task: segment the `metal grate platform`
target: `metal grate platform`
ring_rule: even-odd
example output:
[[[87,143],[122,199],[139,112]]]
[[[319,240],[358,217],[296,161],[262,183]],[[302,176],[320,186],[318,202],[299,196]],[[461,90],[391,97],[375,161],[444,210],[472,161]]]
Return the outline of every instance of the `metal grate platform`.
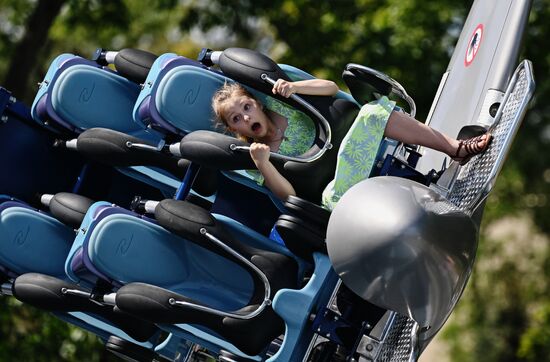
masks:
[[[396,315],[379,355],[376,361],[392,362],[413,360],[416,354],[414,348],[414,340],[417,329],[417,324],[411,319],[407,317],[399,315]]]
[[[479,156],[475,156],[472,160],[462,167],[447,197],[448,201],[463,211],[469,213],[473,212],[477,207],[487,196],[493,187],[497,176],[503,165],[512,143],[522,121],[529,101],[534,93],[534,82],[531,63],[526,59],[517,68],[510,81],[502,103],[495,118],[495,122],[489,129],[494,138],[486,152]]]

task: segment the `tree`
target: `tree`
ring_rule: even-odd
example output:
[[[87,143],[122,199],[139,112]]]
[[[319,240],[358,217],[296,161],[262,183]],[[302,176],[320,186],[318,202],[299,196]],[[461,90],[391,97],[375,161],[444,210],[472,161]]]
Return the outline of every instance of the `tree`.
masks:
[[[43,48],[32,65],[21,66],[35,82],[40,79],[54,55],[66,52],[87,56],[97,47],[111,48],[138,47],[158,53],[171,51],[193,58],[202,46],[221,49],[228,46],[244,46],[258,49],[270,55],[279,62],[291,64],[319,76],[338,80],[345,64],[349,62],[364,64],[387,73],[402,83],[416,101],[421,119],[426,116],[472,1],[430,0],[345,0],[336,2],[305,0],[228,0],[192,1],[161,0],[146,2],[134,0],[65,0],[55,0],[64,4],[40,44]],[[550,31],[550,0],[534,0],[522,57],[532,60],[537,81],[536,97],[519,133],[509,158],[486,207],[477,263],[469,285],[445,332],[456,360],[542,360],[549,354],[548,333],[550,329],[549,299],[550,254],[545,237],[550,233],[550,212],[549,203],[550,169],[546,155],[550,153],[550,129],[546,121],[550,115],[550,104],[544,101],[550,96],[550,83],[544,75],[550,74],[550,58],[544,45]],[[57,347],[70,338],[72,329],[57,329],[62,323],[43,314],[28,311],[22,306],[9,304],[1,315],[3,340],[25,337],[24,345],[29,348],[28,357],[37,354],[38,346],[46,340]],[[7,72],[8,59],[14,59],[19,51],[16,44],[30,34],[28,20],[43,1],[20,0],[0,2],[0,21],[5,25],[0,28],[0,72]],[[528,225],[530,232],[518,237],[495,233],[494,229],[513,222],[517,225]],[[12,334],[18,324],[29,325],[28,317],[45,326],[26,329],[24,334]],[[0,358],[15,351],[2,344],[0,348]],[[23,77],[14,83],[28,84],[20,93],[33,89]],[[95,348],[96,344],[81,343],[79,349]],[[52,340],[52,330],[59,339]],[[54,348],[49,353],[56,354],[59,350]],[[498,221],[507,216],[505,224]]]
[[[322,77],[339,80],[345,65],[351,62],[363,64],[385,72],[401,82],[414,97],[418,105],[420,116],[426,117],[441,76],[446,67],[470,2],[442,1],[423,1],[413,0],[395,1],[391,0],[375,1],[348,0],[335,2],[306,0],[294,1],[262,1],[211,1],[206,5],[201,3],[189,10],[181,23],[182,29],[197,26],[204,30],[222,27],[227,29],[229,35],[232,31],[238,35],[243,43],[250,43],[250,37],[261,18],[265,20],[277,41],[270,50],[272,56],[282,63],[288,63]],[[411,72],[410,69],[423,69],[423,72]]]
[[[35,57],[36,53],[40,54],[41,50],[44,45],[48,35],[48,31],[51,25],[59,13],[66,0],[40,0],[29,17],[26,28],[33,31],[26,31],[23,37],[14,50],[6,75],[3,85],[14,93],[24,97],[28,91],[28,76],[35,63]]]

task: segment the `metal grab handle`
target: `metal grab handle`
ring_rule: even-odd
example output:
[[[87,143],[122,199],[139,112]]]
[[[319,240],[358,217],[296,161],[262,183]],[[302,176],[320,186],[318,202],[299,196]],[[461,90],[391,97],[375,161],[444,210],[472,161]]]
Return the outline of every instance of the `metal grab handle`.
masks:
[[[176,157],[181,158],[182,156],[180,150],[180,144],[179,142],[167,145],[165,141],[161,139],[161,142],[156,147],[150,145],[138,143],[134,143],[129,141],[126,142],[126,147],[131,148],[148,151],[160,153],[168,153]]]
[[[154,146],[146,144],[136,143],[129,141],[126,142],[126,146],[129,148],[133,148],[143,150],[157,152],[161,152],[165,144],[165,140],[161,140],[157,146]]]
[[[371,68],[361,65],[353,63],[349,63],[347,67],[351,67],[359,69],[384,81],[391,85],[392,89],[391,91],[405,101],[409,106],[410,110],[409,115],[414,118],[416,114],[416,105],[413,99],[408,94],[402,85],[394,79],[386,74]]]
[[[332,134],[330,124],[322,114],[310,104],[302,98],[296,94],[293,94],[289,97],[304,107],[316,116],[322,124],[326,134],[326,140],[324,146],[314,155],[306,158],[286,156],[274,152],[270,152],[270,157],[271,157],[285,161],[292,161],[304,163],[309,163],[318,159],[328,150],[332,148],[331,140]],[[229,148],[233,151],[250,151],[250,146],[238,146],[235,144],[231,144]],[[265,73],[261,75],[262,80],[273,85],[277,82],[265,74]]]
[[[229,317],[237,319],[246,320],[252,319],[261,313],[267,306],[271,305],[271,298],[270,300],[271,290],[269,281],[262,271],[252,263],[213,235],[208,233],[205,228],[201,228],[199,232],[212,242],[248,266],[259,276],[263,283],[265,292],[263,301],[258,308],[251,312],[246,314],[241,314],[226,312],[213,308],[189,302],[179,301],[173,298],[168,299],[168,303],[173,306],[177,306],[186,307],[224,317]]]
[[[95,297],[93,293],[89,292],[82,291],[77,289],[69,289],[64,287],[60,290],[63,295],[70,295],[84,298],[100,306],[111,305],[113,306],[116,305],[115,300],[116,293],[112,293],[105,295],[100,295]]]

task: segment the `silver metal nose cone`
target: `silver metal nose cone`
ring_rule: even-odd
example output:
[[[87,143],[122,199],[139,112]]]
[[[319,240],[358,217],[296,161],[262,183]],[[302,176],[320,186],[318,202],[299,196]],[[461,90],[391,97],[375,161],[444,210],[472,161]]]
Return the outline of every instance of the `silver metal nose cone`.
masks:
[[[346,192],[331,214],[327,232],[327,247],[333,267],[347,286],[364,299],[374,304],[412,318],[422,327],[430,327],[434,334],[448,317],[461,294],[472,270],[477,244],[477,227],[471,218],[456,208],[432,189],[410,180],[388,176],[369,179],[359,183]]]

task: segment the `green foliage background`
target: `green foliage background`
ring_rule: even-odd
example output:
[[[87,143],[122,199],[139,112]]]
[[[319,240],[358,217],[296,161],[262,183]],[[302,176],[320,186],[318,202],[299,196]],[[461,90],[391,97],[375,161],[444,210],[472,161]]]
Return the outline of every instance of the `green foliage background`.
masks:
[[[87,57],[98,47],[113,49],[136,47],[158,53],[173,52],[194,58],[202,46],[219,49],[234,45],[255,48],[270,55],[279,62],[291,64],[321,77],[339,80],[342,69],[349,62],[364,64],[387,73],[401,82],[416,101],[420,120],[426,116],[472,1],[440,0],[343,0],[337,1],[291,0],[152,0],[56,0],[61,6],[50,27],[38,29],[30,20],[35,9],[46,0],[0,0],[0,84],[14,90],[1,81],[11,75],[21,85],[17,97],[31,101],[37,85],[55,55],[69,52]],[[452,361],[549,361],[550,349],[550,249],[548,245],[550,168],[547,156],[550,152],[549,104],[550,88],[549,75],[550,55],[545,45],[550,34],[550,0],[534,0],[521,56],[533,61],[537,85],[536,95],[506,165],[486,208],[477,265],[466,291],[443,334],[450,347]],[[1,298],[0,303],[0,361],[25,360],[96,361],[108,359],[98,339],[42,312],[23,306],[12,298]],[[23,38],[46,34],[45,40],[33,49],[31,65],[23,68],[13,63]]]

